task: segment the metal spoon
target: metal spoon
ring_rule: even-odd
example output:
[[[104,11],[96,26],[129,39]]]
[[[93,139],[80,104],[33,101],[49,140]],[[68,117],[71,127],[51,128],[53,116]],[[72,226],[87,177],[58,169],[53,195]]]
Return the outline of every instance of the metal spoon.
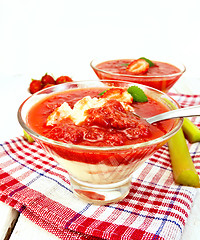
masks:
[[[160,121],[175,118],[185,117],[200,116],[200,105],[195,105],[197,106],[192,106],[169,111],[161,114],[156,115],[152,117],[144,119],[151,124]]]

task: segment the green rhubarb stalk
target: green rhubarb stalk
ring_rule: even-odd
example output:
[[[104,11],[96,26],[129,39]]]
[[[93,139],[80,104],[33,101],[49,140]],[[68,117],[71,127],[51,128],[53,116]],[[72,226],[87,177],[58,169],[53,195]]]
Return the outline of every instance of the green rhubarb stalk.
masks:
[[[182,185],[195,187],[199,187],[200,186],[199,177],[195,168],[189,152],[185,137],[184,136],[182,129],[180,129],[168,142],[169,151],[170,155],[173,172],[174,179],[176,183]]]
[[[192,143],[199,142],[200,140],[200,129],[187,118],[184,118],[184,123],[183,121],[182,129],[184,133],[185,136],[190,143]]]
[[[23,129],[24,134],[24,138],[30,143],[34,142],[34,139],[24,130]]]

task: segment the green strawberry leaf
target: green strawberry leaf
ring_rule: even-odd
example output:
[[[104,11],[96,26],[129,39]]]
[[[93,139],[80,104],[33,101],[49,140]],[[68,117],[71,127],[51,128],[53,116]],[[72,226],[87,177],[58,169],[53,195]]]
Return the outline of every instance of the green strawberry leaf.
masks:
[[[148,64],[149,62],[149,67],[155,66],[154,65],[154,63],[150,60],[144,57],[139,58],[142,59],[146,61]]]
[[[121,66],[128,66],[130,64],[128,63],[122,63]]]
[[[128,93],[132,95],[134,103],[135,102],[148,102],[148,99],[143,90],[137,86],[132,86],[127,89]]]
[[[102,92],[98,94],[98,95],[102,96],[105,92],[109,90],[110,89],[107,89]]]

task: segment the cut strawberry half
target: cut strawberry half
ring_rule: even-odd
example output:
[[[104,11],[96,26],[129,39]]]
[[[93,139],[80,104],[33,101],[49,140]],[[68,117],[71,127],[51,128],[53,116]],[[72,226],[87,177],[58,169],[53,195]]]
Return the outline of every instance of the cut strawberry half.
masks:
[[[119,88],[113,88],[106,90],[102,96],[102,98],[113,99],[115,99],[122,95],[122,93],[126,90]]]
[[[102,96],[100,97],[105,98],[109,100],[116,100],[121,102],[132,103],[133,99],[133,98],[125,89],[117,88],[111,88],[104,92]]]
[[[146,73],[148,71],[149,67],[149,63],[143,59],[138,59],[133,61],[128,65],[126,70],[137,75],[138,74]]]

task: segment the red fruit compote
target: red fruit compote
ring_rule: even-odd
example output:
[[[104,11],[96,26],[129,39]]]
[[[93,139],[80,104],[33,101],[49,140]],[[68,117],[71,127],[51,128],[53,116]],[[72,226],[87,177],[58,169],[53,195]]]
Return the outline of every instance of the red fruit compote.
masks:
[[[107,82],[81,81],[79,82],[67,83],[45,89],[33,95],[20,106],[18,113],[18,118],[21,125],[44,149],[48,153],[68,171],[70,178],[72,188],[75,194],[89,202],[100,204],[106,204],[116,202],[122,199],[129,193],[132,175],[136,169],[171,137],[181,127],[182,119],[170,120],[164,121],[150,125],[142,118],[152,116],[179,107],[176,102],[165,94],[149,87],[138,85],[145,93],[148,98],[148,102],[135,102],[127,90],[133,84],[129,82],[117,82],[117,88],[110,83],[108,88]],[[133,114],[139,114],[141,118]]]
[[[164,62],[158,61],[151,61],[152,65],[150,65],[146,71],[142,71],[139,67],[142,68],[138,64],[138,68],[141,71],[134,72],[129,71],[129,65],[133,62],[140,59],[126,59],[104,60],[98,59],[92,61],[90,65],[100,80],[116,80],[127,81],[141,84],[149,86],[165,92],[168,92],[173,85],[175,84],[185,71],[185,66],[175,61],[171,61],[171,63]]]

